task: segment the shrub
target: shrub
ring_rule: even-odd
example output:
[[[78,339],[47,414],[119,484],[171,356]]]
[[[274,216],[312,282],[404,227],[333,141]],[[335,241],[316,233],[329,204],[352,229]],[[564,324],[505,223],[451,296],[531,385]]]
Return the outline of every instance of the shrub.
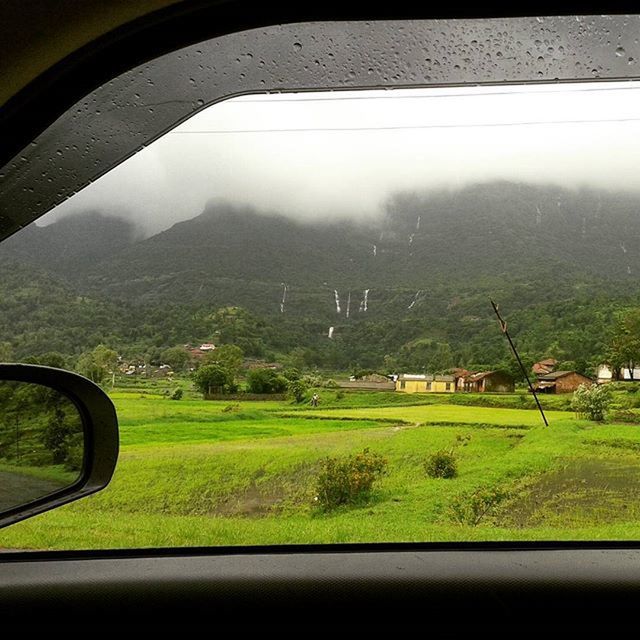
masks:
[[[388,462],[384,457],[365,448],[361,453],[341,458],[329,457],[323,460],[316,484],[316,499],[320,508],[327,511],[342,505],[361,503],[365,502],[370,496],[374,482],[385,474]]]
[[[302,380],[310,387],[319,387],[323,386],[323,380],[321,376],[316,374],[307,374],[302,377]]]
[[[464,524],[474,526],[478,525],[485,516],[496,506],[506,498],[508,497],[508,493],[501,489],[497,488],[482,488],[474,491],[469,494],[465,494],[454,499],[450,507],[450,512],[453,519],[460,524]]]
[[[457,474],[457,461],[453,450],[440,450],[429,456],[426,461],[424,466],[426,474],[432,478],[443,478],[447,479],[454,478]]]
[[[182,399],[183,395],[183,389],[181,388],[175,388],[171,394],[170,399],[173,400],[178,400]]]
[[[255,369],[250,371],[247,376],[247,388],[250,393],[261,394],[277,394],[287,391],[288,381],[284,376],[280,375],[274,370],[264,368],[262,369]]]
[[[230,387],[234,382],[233,377],[227,369],[217,364],[201,366],[194,374],[193,377],[196,388],[204,395],[210,395],[216,393],[223,393],[228,391]]]
[[[305,396],[308,389],[307,385],[302,379],[296,379],[289,381],[288,386],[288,392],[293,398],[297,404],[301,403],[305,400]]]
[[[573,395],[571,406],[578,415],[593,421],[603,421],[606,413],[612,403],[612,396],[611,391],[607,385],[598,385],[594,384],[590,385],[581,384]]]
[[[333,379],[329,378],[329,379],[325,380],[323,384],[324,387],[332,389],[339,388],[339,386],[337,382]]]

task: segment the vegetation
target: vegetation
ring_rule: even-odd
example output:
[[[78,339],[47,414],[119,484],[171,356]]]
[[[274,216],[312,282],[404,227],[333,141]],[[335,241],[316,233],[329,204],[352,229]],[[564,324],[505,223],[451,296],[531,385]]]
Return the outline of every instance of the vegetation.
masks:
[[[572,407],[579,416],[595,421],[603,421],[607,411],[611,405],[613,400],[610,388],[606,385],[588,385],[581,384],[573,394]]]
[[[83,456],[83,423],[75,406],[66,396],[40,385],[7,381],[1,381],[0,386],[0,468],[11,469],[13,473],[28,474],[36,470],[43,479],[48,474],[52,480],[60,480],[62,485],[71,483],[78,474],[68,474],[64,471],[77,471],[81,468]]]
[[[569,411],[549,411],[550,428],[543,427],[535,410],[446,405],[447,396],[438,396],[438,403],[371,406],[376,393],[346,392],[340,401],[324,391],[326,403],[320,412],[303,405],[293,410],[289,401],[204,401],[188,388],[181,402],[170,402],[162,391],[175,383],[149,381],[146,387],[112,393],[121,424],[121,454],[114,480],[104,492],[3,530],[0,541],[3,548],[129,548],[141,546],[215,545],[390,541],[637,539],[640,535],[640,461],[640,424],[583,421]],[[385,473],[376,479],[367,498],[325,510],[315,500],[318,478],[328,457],[342,462],[362,454],[365,448],[386,460]],[[455,450],[459,474],[445,482],[425,476],[424,458],[440,450]],[[618,402],[628,393],[622,390],[613,394]]]
[[[637,196],[503,183],[476,185],[453,192],[397,193],[385,205],[384,215],[376,221],[298,224],[284,217],[216,204],[195,218],[144,240],[125,221],[94,215],[31,228],[3,243],[0,253],[0,357],[74,369],[107,388],[118,408],[122,439],[121,455],[113,483],[102,493],[3,531],[0,544],[5,549],[438,540],[627,539],[640,537],[640,398],[637,384],[620,382],[542,399],[551,427],[545,428],[487,301],[497,298],[526,367],[548,356],[559,360],[558,368],[594,375],[596,365],[607,361],[617,376],[640,361],[640,254],[632,245],[640,230]],[[61,479],[82,465],[82,448],[63,406],[49,405],[34,429],[16,430],[17,397],[0,391],[8,404],[0,425],[0,473],[42,474],[48,464]],[[406,372],[443,373],[455,367],[509,372],[520,384],[514,394],[406,394],[390,392],[355,392],[338,386],[349,377]],[[319,392],[321,404],[313,409],[306,400]],[[215,350],[196,352],[201,343],[215,343]]]
[[[24,359],[54,351],[69,359],[69,366],[91,373],[93,364],[84,357],[102,344],[128,361],[170,365],[177,374],[191,367],[183,345],[214,342],[218,348],[206,357],[204,364],[221,364],[237,378],[242,358],[259,358],[297,368],[304,374],[313,370],[439,373],[451,368],[507,370],[519,380],[523,378],[496,326],[488,297],[497,299],[527,365],[552,355],[562,368],[592,374],[597,363],[610,362],[615,370],[638,361],[640,287],[633,275],[640,270],[639,252],[629,251],[621,258],[620,228],[624,228],[627,245],[638,227],[638,198],[589,190],[567,191],[554,187],[492,182],[453,192],[401,193],[388,200],[385,216],[374,224],[299,225],[285,218],[219,204],[174,229],[145,240],[138,239],[132,226],[120,219],[89,214],[63,220],[43,228],[30,227],[2,244],[0,255],[3,277],[0,287],[0,358]],[[288,283],[284,313],[280,309],[282,283]],[[344,297],[351,294],[353,307],[347,319]],[[334,292],[343,297],[341,312],[336,311]],[[363,305],[364,291],[369,292],[366,312]],[[406,239],[411,234],[411,251],[407,252]],[[594,201],[605,214],[595,214]],[[458,268],[472,262],[474,269]]]
[[[361,453],[342,458],[328,457],[322,461],[321,468],[316,481],[316,499],[320,509],[329,510],[344,505],[363,503],[369,499],[374,483],[385,473],[388,462],[384,457],[365,448]]]
[[[441,450],[429,455],[425,463],[425,471],[428,476],[434,478],[443,478],[447,479],[454,478],[457,474],[457,463],[455,455],[452,450]]]
[[[249,371],[247,375],[247,388],[250,393],[259,394],[277,394],[286,392],[289,383],[285,377],[270,369],[261,368]]]
[[[235,386],[232,373],[220,364],[212,364],[202,366],[194,373],[194,382],[197,389],[204,395],[220,394],[235,391]]]

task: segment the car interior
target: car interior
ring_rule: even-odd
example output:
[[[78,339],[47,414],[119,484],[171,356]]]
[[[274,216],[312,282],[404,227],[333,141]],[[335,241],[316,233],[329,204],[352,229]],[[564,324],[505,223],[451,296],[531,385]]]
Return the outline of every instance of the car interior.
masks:
[[[640,18],[631,8],[581,5],[464,9],[402,2],[373,8],[373,3],[331,2],[285,8],[281,3],[154,0],[139,2],[19,2],[3,0],[0,11],[0,242],[18,241],[22,230],[57,207],[66,207],[106,175],[151,148],[173,130],[184,133],[211,109],[252,99],[351,97],[355,92],[428,91],[516,91],[523,87],[560,88],[576,84],[630,86],[638,77]],[[101,386],[56,364],[0,364],[0,403],[10,425],[19,418],[46,428],[53,448],[55,425],[74,446],[64,450],[65,472],[46,479],[37,474],[13,496],[10,475],[0,463],[0,476],[9,488],[0,492],[0,552],[0,613],[3,623],[19,625],[206,624],[210,628],[394,628],[418,625],[423,631],[465,628],[614,627],[634,623],[640,578],[640,543],[627,539],[458,540],[370,542],[366,540],[273,544],[257,538],[254,543],[209,545],[204,543],[158,547],[20,549],[2,542],[16,524],[103,490],[117,471],[119,443],[117,410]],[[100,540],[99,525],[90,519],[74,525]],[[21,445],[36,460],[46,454],[27,438]],[[589,119],[588,107],[578,107],[571,118]],[[260,116],[237,125],[245,132],[258,124]],[[288,290],[285,284],[277,299],[283,314]],[[628,121],[634,115],[622,112],[612,117]],[[359,309],[367,311],[368,289]]]

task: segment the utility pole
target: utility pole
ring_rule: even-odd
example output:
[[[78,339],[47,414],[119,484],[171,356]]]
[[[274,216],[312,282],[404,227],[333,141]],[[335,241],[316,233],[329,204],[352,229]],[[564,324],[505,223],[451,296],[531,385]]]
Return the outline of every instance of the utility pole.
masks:
[[[530,380],[525,367],[509,334],[507,328],[507,323],[501,316],[499,312],[499,306],[492,300],[490,300],[491,304],[498,319],[502,333],[505,335],[521,369],[521,370],[524,375],[530,390],[535,400],[536,404],[544,422],[545,426],[549,426],[548,422],[533,386]]]

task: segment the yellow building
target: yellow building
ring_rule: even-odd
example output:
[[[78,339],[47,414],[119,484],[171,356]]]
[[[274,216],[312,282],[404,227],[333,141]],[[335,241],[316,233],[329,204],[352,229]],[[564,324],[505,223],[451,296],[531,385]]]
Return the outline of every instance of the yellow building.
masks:
[[[401,374],[396,381],[395,390],[407,393],[455,393],[455,376],[447,375],[415,374]]]

